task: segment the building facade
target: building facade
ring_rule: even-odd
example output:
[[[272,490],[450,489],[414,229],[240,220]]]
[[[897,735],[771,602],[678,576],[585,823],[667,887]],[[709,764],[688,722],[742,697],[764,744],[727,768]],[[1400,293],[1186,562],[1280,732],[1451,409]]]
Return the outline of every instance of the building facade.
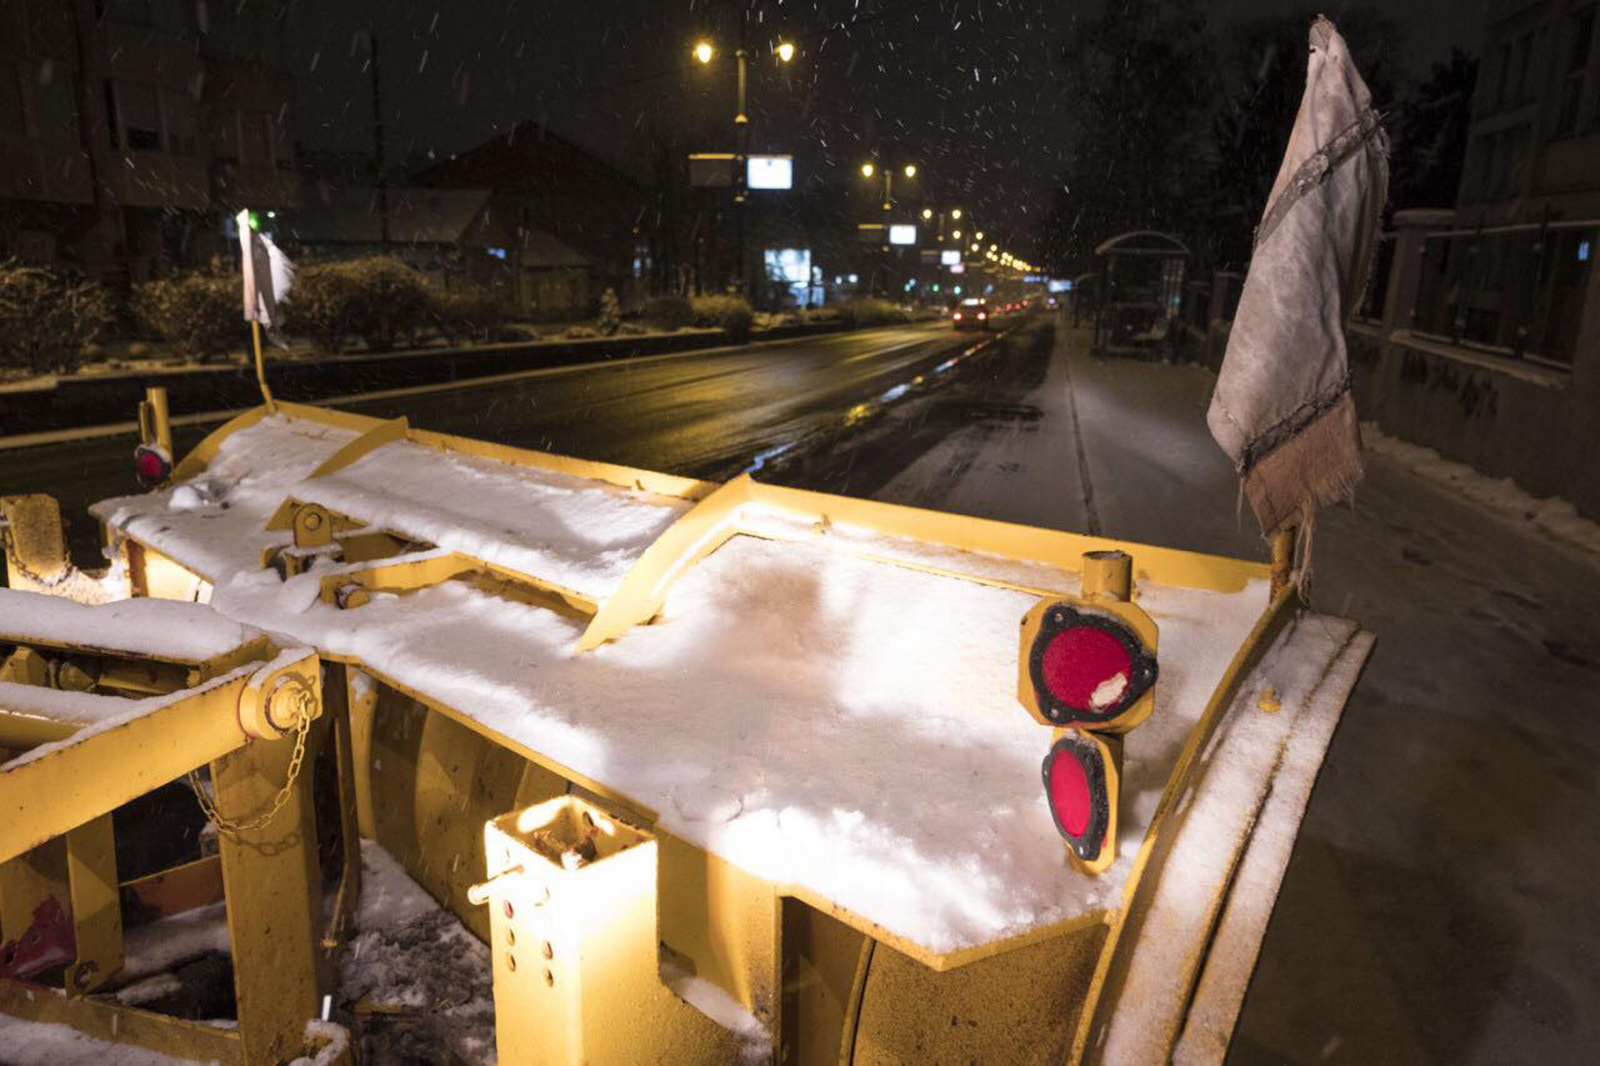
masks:
[[[1592,519],[1600,515],[1600,366],[1600,183],[1600,20],[1596,0],[1497,0],[1488,14],[1467,155],[1456,205],[1399,213],[1383,241],[1366,303],[1351,330],[1351,351],[1359,408],[1387,434],[1430,447],[1495,477],[1510,476],[1535,496],[1561,495]]]
[[[87,274],[117,287],[206,262],[229,249],[224,224],[241,205],[270,210],[294,205],[298,188],[286,132],[293,87],[284,66],[286,4],[238,4],[230,0],[0,0],[0,156],[0,255]]]

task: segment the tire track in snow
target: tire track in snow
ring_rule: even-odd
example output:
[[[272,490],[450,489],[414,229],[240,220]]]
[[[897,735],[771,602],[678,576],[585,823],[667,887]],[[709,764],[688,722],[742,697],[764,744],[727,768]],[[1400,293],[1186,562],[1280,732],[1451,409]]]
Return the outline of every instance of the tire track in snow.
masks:
[[[1063,361],[1069,414],[1082,491],[1087,531],[1092,536],[1102,536],[1102,528],[1095,501],[1094,490],[1086,455],[1075,395],[1075,386],[1072,373],[1072,358],[1069,350],[1067,358]]]

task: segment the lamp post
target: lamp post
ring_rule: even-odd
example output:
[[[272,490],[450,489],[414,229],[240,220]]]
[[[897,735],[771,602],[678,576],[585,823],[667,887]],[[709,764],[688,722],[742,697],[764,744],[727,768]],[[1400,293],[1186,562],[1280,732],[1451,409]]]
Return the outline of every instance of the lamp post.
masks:
[[[748,64],[745,11],[738,10],[738,43],[735,53],[737,65],[737,103],[733,121],[736,134],[735,171],[732,184],[735,209],[736,243],[736,278],[741,296],[748,297],[746,242],[746,205],[748,198],[748,142],[750,122],[746,111]],[[717,51],[709,39],[701,39],[693,46],[692,55],[702,65],[710,65]],[[795,55],[795,44],[781,39],[773,53],[781,63],[789,63]]]
[[[890,278],[890,213],[893,207],[893,176],[896,168],[891,166],[879,167],[875,162],[869,161],[862,164],[860,170],[863,177],[870,181],[876,174],[881,173],[883,178],[882,204],[884,268],[884,295],[888,294]],[[918,167],[913,163],[906,163],[899,168],[904,178],[908,180],[914,179],[918,173]]]

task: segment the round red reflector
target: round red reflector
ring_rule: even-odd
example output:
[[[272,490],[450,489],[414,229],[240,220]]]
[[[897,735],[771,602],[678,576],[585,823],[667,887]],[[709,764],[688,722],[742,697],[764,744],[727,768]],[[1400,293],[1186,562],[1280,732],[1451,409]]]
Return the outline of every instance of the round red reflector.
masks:
[[[1128,648],[1105,628],[1079,625],[1062,631],[1051,638],[1044,652],[1042,663],[1043,679],[1053,697],[1072,708],[1081,711],[1102,712],[1116,705],[1123,696],[1131,680],[1133,663]]]
[[[158,480],[163,477],[165,464],[159,455],[153,452],[144,452],[135,458],[136,473],[142,480]]]
[[[1048,788],[1048,801],[1056,821],[1060,828],[1072,837],[1082,838],[1088,827],[1093,808],[1093,801],[1087,776],[1081,763],[1067,746],[1059,746],[1050,753],[1050,765],[1047,772]]]

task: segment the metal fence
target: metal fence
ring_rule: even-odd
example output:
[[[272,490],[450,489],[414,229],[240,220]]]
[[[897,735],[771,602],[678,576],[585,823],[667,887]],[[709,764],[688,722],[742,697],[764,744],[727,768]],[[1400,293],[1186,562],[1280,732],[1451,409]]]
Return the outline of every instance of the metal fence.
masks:
[[[1420,282],[1410,324],[1414,330],[1459,344],[1569,370],[1573,361],[1585,290],[1600,220],[1502,226],[1440,232],[1425,237]]]

